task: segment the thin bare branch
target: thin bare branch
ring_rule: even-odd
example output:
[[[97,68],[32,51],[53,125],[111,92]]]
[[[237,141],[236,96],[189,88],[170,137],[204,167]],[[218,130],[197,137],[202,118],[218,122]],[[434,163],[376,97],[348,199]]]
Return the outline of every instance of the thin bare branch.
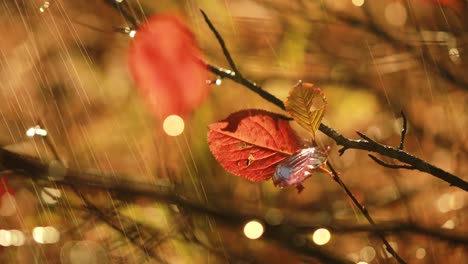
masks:
[[[122,4],[117,1],[113,0],[105,0],[105,2],[120,12],[120,13],[128,23],[130,23],[135,30],[139,25],[140,24],[138,20],[129,13],[122,5]]]
[[[402,121],[402,126],[401,137],[400,144],[398,148],[401,150],[403,150],[404,146],[404,143],[407,130],[407,120],[406,116],[403,111],[401,111],[401,115],[403,120]]]
[[[370,224],[372,227],[376,228],[377,226],[366,208],[362,205],[359,202],[352,192],[351,192],[338,175],[338,174],[333,167],[328,161],[327,163],[328,167],[332,173],[334,177],[333,178],[343,189],[346,193],[351,199],[354,204],[361,212]],[[389,243],[382,232],[378,231],[376,231],[377,236],[379,237],[385,246],[387,250],[391,255],[397,259],[399,263],[406,263],[401,257]]]
[[[231,56],[230,52],[229,52],[223,39],[210,20],[206,14],[201,8],[200,11],[203,16],[205,21],[209,27],[210,29],[214,34],[223,51],[223,53],[228,62],[230,66],[237,75],[242,76],[238,70],[236,65],[234,61]]]
[[[382,29],[377,24],[373,22],[373,18],[371,13],[365,7],[364,10],[369,17],[366,22],[353,17],[345,15],[345,14],[326,9],[327,13],[333,16],[342,22],[366,31],[384,40],[396,48],[400,49],[404,49],[410,52],[416,57],[422,57],[419,63],[424,64],[425,60],[432,62],[431,69],[432,71],[443,79],[459,87],[464,89],[468,89],[468,83],[455,75],[446,68],[436,61],[432,57],[428,52],[423,49],[420,52],[419,48],[414,46],[409,43],[401,41]]]
[[[468,245],[468,237],[462,235],[446,229],[435,227],[426,227],[412,223],[400,222],[392,222],[390,223],[381,223],[377,226],[361,225],[346,225],[340,224],[313,226],[309,226],[301,228],[304,232],[313,232],[319,228],[326,228],[336,233],[370,232],[375,234],[379,233],[409,233],[432,238],[438,240],[454,244]]]
[[[416,169],[412,166],[410,165],[400,165],[387,163],[379,159],[373,155],[372,154],[368,154],[368,155],[373,161],[382,166],[385,167],[393,169],[405,169],[412,170]]]
[[[339,150],[340,156],[348,149],[360,149],[378,153],[384,156],[389,157],[410,165],[415,169],[432,175],[450,184],[466,191],[468,191],[468,182],[450,173],[427,162],[400,149],[384,145],[371,140],[354,140],[344,137],[343,135],[332,128],[322,123],[319,128],[320,131],[335,141],[337,145],[343,146],[343,148]],[[217,67],[207,63],[205,63],[208,70],[224,78],[226,78],[240,84],[254,92],[269,102],[284,110],[285,110],[284,103],[276,97],[263,89],[257,84],[246,79],[235,72]]]

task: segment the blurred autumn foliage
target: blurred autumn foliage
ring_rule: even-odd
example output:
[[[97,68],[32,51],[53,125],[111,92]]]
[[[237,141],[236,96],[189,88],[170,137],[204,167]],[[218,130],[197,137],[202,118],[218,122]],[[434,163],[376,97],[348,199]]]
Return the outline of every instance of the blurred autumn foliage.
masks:
[[[210,153],[206,137],[208,126],[242,109],[261,109],[286,115],[282,110],[240,84],[210,73],[202,94],[185,111],[183,133],[175,138],[164,131],[163,120],[155,119],[138,85],[147,81],[133,81],[128,64],[133,30],[139,31],[127,18],[143,23],[152,16],[170,14],[183,18],[203,53],[203,60],[218,67],[233,70],[199,10],[203,9],[218,30],[243,76],[285,102],[291,88],[300,80],[312,83],[327,96],[327,111],[322,122],[349,138],[358,139],[355,131],[362,132],[372,139],[389,146],[399,146],[402,126],[401,110],[407,115],[408,127],[404,150],[466,181],[468,169],[467,99],[468,81],[468,11],[466,1],[386,0],[381,1],[357,0],[288,1],[282,0],[174,1],[124,0],[73,1],[5,0],[0,4],[0,20],[3,26],[0,44],[0,132],[2,178],[0,182],[0,263],[349,263],[397,263],[383,248],[379,234],[383,234],[406,263],[464,263],[468,256],[468,193],[429,174],[415,170],[391,169],[375,163],[364,150],[349,149],[340,157],[334,140],[317,131],[317,142],[322,146],[332,146],[328,159],[357,199],[374,219],[376,226],[371,226],[339,186],[323,173],[316,173],[304,182],[305,189],[299,195],[294,188],[276,188],[271,181],[251,182],[226,172]],[[183,77],[194,75],[190,67],[174,67],[171,63],[170,78],[180,78],[178,94],[192,94]],[[264,231],[259,239],[248,239],[245,224],[253,219],[262,224]],[[298,136],[307,140],[311,137],[300,125],[290,122]],[[319,228],[326,228],[332,234],[327,241]],[[385,162],[399,164],[388,157],[375,155]]]

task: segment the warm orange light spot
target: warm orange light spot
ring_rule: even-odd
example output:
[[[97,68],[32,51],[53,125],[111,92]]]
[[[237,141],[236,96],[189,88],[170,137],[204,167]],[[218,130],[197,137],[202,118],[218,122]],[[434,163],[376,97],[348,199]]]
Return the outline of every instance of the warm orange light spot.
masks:
[[[164,120],[163,124],[163,128],[166,134],[170,136],[177,136],[183,133],[185,126],[184,121],[180,116],[176,115],[170,115]]]
[[[324,245],[328,243],[331,237],[330,231],[324,228],[319,228],[321,229],[317,229],[313,234],[312,238],[314,243],[318,245]]]
[[[261,237],[264,232],[264,228],[262,224],[259,222],[254,220],[249,222],[244,226],[244,233],[247,238],[252,239],[257,239]]]

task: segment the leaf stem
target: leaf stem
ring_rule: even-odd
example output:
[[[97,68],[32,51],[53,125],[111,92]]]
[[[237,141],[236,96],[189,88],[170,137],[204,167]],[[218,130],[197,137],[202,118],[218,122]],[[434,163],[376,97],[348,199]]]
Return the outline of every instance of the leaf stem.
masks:
[[[377,229],[377,226],[366,208],[362,205],[359,202],[353,194],[344,183],[341,179],[338,174],[333,167],[330,162],[327,162],[327,165],[333,175],[333,180],[337,182],[342,188],[355,205],[361,212],[367,220],[371,225],[375,229],[378,236],[384,244],[386,248],[386,249],[391,255],[395,257],[400,264],[406,263],[398,254],[389,243],[387,239],[385,238],[384,234]]]
[[[201,10],[206,22],[212,31],[215,35],[221,47],[226,58],[233,69],[235,75],[231,74],[226,77],[231,79],[247,87],[250,87],[251,82],[242,77],[242,74],[239,73],[231,56],[225,45],[225,43],[223,39],[214,26],[208,18],[206,14]],[[334,176],[334,180],[342,187],[346,194],[350,197],[353,202],[359,209],[368,221],[372,226],[377,226],[365,208],[359,203],[355,197],[339,177],[335,170],[329,162],[327,162],[328,166],[331,170]],[[406,263],[396,252],[389,243],[386,239],[383,233],[379,232],[378,235],[386,247],[387,251],[397,259],[400,264]],[[256,89],[263,92],[264,94],[262,97],[266,99],[265,94],[270,94],[264,90],[260,87],[255,84],[253,84]],[[284,110],[285,108],[284,104],[281,100],[281,103],[273,103],[278,106]],[[237,79],[230,78],[229,76],[238,76]],[[266,97],[273,98],[278,99],[272,95]],[[220,70],[218,74],[225,72],[227,71]],[[324,126],[322,123],[320,127]],[[249,84],[248,86],[245,84]]]
[[[339,151],[341,155],[348,149],[360,149],[378,153],[384,156],[390,157],[407,164],[420,171],[425,172],[463,190],[468,191],[468,182],[442,169],[406,152],[401,149],[383,145],[374,141],[362,140],[353,140],[345,137],[340,133],[332,128],[322,123],[319,127],[319,130],[335,141],[337,145],[344,146]],[[218,75],[222,78],[227,78],[243,86],[256,93],[264,99],[280,108],[280,109],[285,110],[284,102],[265,90],[260,86],[244,77],[237,72],[217,67],[206,62],[205,64],[208,70],[213,73]]]

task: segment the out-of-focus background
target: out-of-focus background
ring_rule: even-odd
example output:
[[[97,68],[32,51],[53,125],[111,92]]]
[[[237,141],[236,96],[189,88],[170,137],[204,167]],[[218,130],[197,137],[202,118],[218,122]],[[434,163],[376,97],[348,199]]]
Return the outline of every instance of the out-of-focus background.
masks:
[[[109,1],[35,0],[1,0],[0,5],[0,144],[6,149],[35,157],[50,165],[51,178],[62,169],[58,158],[67,166],[98,178],[105,175],[118,185],[123,179],[134,192],[130,196],[122,185],[118,192],[83,184],[73,187],[43,180],[33,181],[27,176],[7,171],[2,172],[0,211],[0,263],[318,263],[316,250],[357,263],[395,263],[372,230],[365,230],[368,223],[353,206],[340,187],[325,174],[318,173],[304,182],[305,190],[300,194],[293,188],[276,189],[271,182],[253,183],[225,171],[211,155],[206,140],[207,126],[241,109],[253,108],[282,113],[279,109],[243,87],[224,78],[219,85],[206,85],[211,90],[207,101],[186,119],[183,134],[172,138],[163,130],[162,123],[151,116],[130,77],[127,64],[127,51],[132,37],[117,30],[132,27]],[[198,10],[203,9],[221,34],[241,72],[283,101],[298,79],[313,83],[325,93],[329,104],[324,122],[347,137],[356,138],[356,130],[386,145],[399,145],[402,122],[400,110],[408,117],[408,132],[404,150],[466,180],[467,168],[468,4],[463,0],[440,1],[432,0],[383,1],[357,0],[290,1],[239,0],[168,1],[122,0],[131,15],[141,21],[152,15],[176,13],[184,17],[197,39],[207,62],[221,67],[230,68],[217,41]],[[350,150],[340,157],[334,141],[318,133],[319,144],[331,146],[330,160],[339,172],[342,179],[379,224],[389,228],[386,235],[391,244],[408,263],[463,263],[467,259],[468,193],[425,173],[409,170],[392,170],[378,165],[368,158],[366,151]],[[141,185],[150,188],[155,185],[197,206],[185,206],[174,200],[138,191]],[[275,230],[257,239],[248,239],[250,232],[262,234],[260,229],[243,230],[249,220],[256,220],[267,230]],[[46,141],[34,128],[37,124],[48,133]],[[293,124],[299,135],[306,139],[308,134]],[[39,135],[28,137],[27,132],[32,127]],[[462,241],[451,239],[452,234],[464,237]]]

